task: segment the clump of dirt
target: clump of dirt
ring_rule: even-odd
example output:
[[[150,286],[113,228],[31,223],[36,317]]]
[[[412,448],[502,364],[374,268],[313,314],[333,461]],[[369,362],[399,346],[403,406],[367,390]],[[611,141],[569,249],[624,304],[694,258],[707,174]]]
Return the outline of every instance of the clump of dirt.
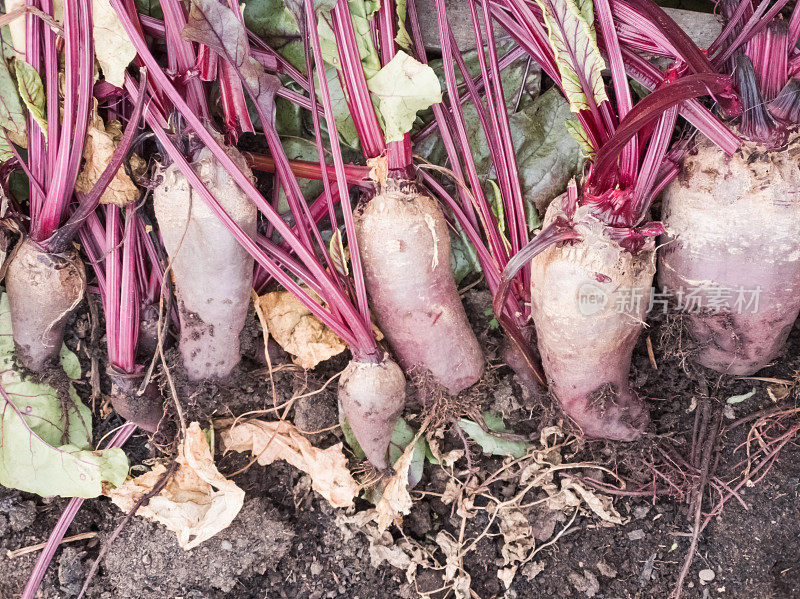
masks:
[[[185,552],[178,546],[175,534],[158,525],[135,517],[114,542],[103,563],[107,584],[113,588],[117,597],[134,599],[145,596],[169,597],[188,593],[200,596],[212,588],[229,594],[237,586],[239,578],[264,575],[268,569],[274,572],[290,550],[295,534],[291,526],[283,522],[280,513],[264,499],[256,497],[246,501],[239,515],[228,528],[193,550]]]

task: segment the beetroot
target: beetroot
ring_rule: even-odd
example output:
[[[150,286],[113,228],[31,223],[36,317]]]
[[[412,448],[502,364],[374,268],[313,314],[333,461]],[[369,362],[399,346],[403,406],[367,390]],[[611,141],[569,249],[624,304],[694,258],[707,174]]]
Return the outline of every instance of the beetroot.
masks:
[[[667,232],[663,237],[659,261],[659,283],[674,297],[682,295],[685,329],[696,344],[696,362],[715,371],[736,375],[750,375],[763,368],[780,352],[800,311],[800,181],[797,163],[800,140],[796,135],[786,146],[771,151],[753,142],[747,142],[733,157],[728,157],[706,140],[700,141],[697,152],[684,159],[684,174],[665,189],[663,200],[663,219]]]
[[[352,359],[339,379],[338,397],[340,405],[355,436],[369,461],[378,469],[388,468],[388,449],[395,426],[404,406],[406,381],[400,367],[386,355],[379,363]]]
[[[56,363],[62,344],[66,319],[82,299],[86,285],[86,277],[83,263],[74,250],[56,254],[45,251],[29,237],[21,242],[10,263],[5,277],[13,326],[13,335],[17,351],[17,358],[27,368],[39,372]]]
[[[483,373],[484,359],[476,337],[469,324],[454,281],[450,264],[450,240],[446,222],[436,202],[409,183],[390,183],[390,187],[379,193],[357,209],[354,216],[358,241],[370,303],[379,327],[386,336],[405,370],[428,370],[437,381],[451,393],[456,394],[475,383]]]
[[[588,212],[588,207],[579,207],[573,219],[575,230],[582,236],[579,240],[549,247],[531,262],[531,287],[532,315],[536,328],[541,359],[550,388],[565,412],[587,436],[629,441],[640,437],[649,420],[645,404],[631,388],[628,379],[632,353],[644,323],[655,266],[655,251],[652,238],[636,253],[630,253],[609,236],[610,228]],[[545,227],[564,215],[562,205],[565,195],[552,202],[545,215]]]
[[[163,177],[154,194],[154,208],[165,247],[170,257],[175,281],[181,327],[180,349],[188,375],[194,380],[227,377],[240,360],[239,336],[246,318],[253,278],[253,259],[200,197],[174,163],[164,170]],[[208,149],[204,147],[192,166],[208,188],[229,215],[248,236],[254,237],[256,230],[257,208],[240,189]],[[227,151],[244,173],[251,175],[243,157],[234,148]]]

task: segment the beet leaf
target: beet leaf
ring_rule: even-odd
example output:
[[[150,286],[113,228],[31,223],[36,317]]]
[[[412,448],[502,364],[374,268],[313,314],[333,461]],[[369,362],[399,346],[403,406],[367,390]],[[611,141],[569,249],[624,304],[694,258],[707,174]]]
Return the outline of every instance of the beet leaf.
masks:
[[[101,494],[104,485],[120,486],[128,473],[128,460],[120,448],[95,451],[92,445],[92,418],[90,410],[83,404],[71,384],[62,392],[45,383],[36,383],[18,371],[15,367],[10,313],[7,296],[4,292],[0,298],[0,394],[3,407],[0,425],[0,485],[46,496],[59,495],[65,497],[95,497]],[[81,369],[77,356],[63,347],[61,353],[61,364],[67,376],[73,379],[81,378]]]

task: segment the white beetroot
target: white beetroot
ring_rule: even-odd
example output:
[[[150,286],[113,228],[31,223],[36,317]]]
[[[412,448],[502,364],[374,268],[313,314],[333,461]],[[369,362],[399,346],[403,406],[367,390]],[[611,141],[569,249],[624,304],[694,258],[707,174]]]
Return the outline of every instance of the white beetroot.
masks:
[[[83,297],[86,285],[86,278],[83,264],[74,249],[60,254],[49,253],[29,238],[23,240],[13,255],[8,267],[5,278],[9,301],[17,359],[30,370],[41,372],[56,364],[63,340],[65,323],[68,317]]]
[[[375,320],[406,371],[427,371],[452,394],[456,394],[478,381],[483,373],[484,359],[477,339],[468,321],[452,275],[450,257],[450,244],[447,223],[436,201],[428,196],[417,191],[415,185],[390,181],[389,186],[357,208],[354,214],[359,251],[363,265],[365,282]]]
[[[369,461],[378,469],[388,468],[388,450],[394,429],[404,407],[405,399],[406,380],[400,367],[387,355],[379,362],[362,361],[354,358],[340,375],[338,393],[339,403],[357,440]]]
[[[573,221],[581,240],[552,246],[531,261],[531,290],[532,310],[543,367],[551,390],[566,413],[586,436],[628,441],[638,439],[649,421],[646,405],[628,383],[632,352],[644,323],[655,266],[654,242],[650,239],[636,255],[630,253],[609,237],[609,228],[589,213],[587,207],[578,207]],[[561,215],[564,196],[553,201],[545,216],[545,227]]]
[[[246,318],[253,278],[253,259],[206,205],[201,196],[194,191],[174,163],[162,171],[162,180],[154,192],[154,209],[165,248],[170,257],[175,283],[181,327],[180,349],[187,374],[191,379],[226,378],[240,360],[239,336]],[[256,233],[257,209],[208,150],[204,147],[193,164],[194,170],[231,218],[251,237]],[[244,159],[234,148],[227,150],[243,172],[251,175]]]
[[[750,375],[769,364],[781,350],[800,311],[800,171],[798,165],[800,138],[794,133],[790,142],[781,148],[771,151],[750,141],[729,158],[705,138],[699,142],[697,152],[685,158],[682,173],[663,193],[662,219],[667,233],[660,239],[659,282],[676,300],[681,292],[685,329],[696,345],[694,357],[699,364],[717,371],[734,375]]]

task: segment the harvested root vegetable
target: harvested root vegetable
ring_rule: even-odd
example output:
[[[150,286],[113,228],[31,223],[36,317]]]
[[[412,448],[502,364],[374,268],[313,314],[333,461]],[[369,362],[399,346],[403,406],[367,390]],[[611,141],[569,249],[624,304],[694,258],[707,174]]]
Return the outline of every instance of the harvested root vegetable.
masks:
[[[389,183],[388,187],[357,208],[354,215],[358,242],[371,306],[379,327],[390,343],[404,369],[429,371],[437,381],[451,393],[456,394],[478,381],[483,372],[484,359],[476,337],[468,321],[453,278],[450,263],[450,240],[445,219],[435,200],[418,191],[412,183]]]
[[[9,264],[5,279],[9,298],[14,340],[17,350],[17,358],[24,366],[34,371],[41,372],[56,362],[62,345],[66,319],[82,299],[86,284],[86,278],[83,263],[75,251],[56,254],[44,251],[32,239],[26,238],[20,245]]]
[[[749,141],[733,157],[728,157],[706,140],[701,141],[696,153],[685,158],[683,166],[685,174],[668,186],[663,197],[663,220],[667,233],[663,238],[659,261],[659,283],[675,298],[681,291],[687,332],[697,345],[695,358],[698,363],[719,372],[737,375],[750,375],[765,367],[783,347],[800,310],[800,172],[797,165],[800,139],[796,134],[789,143],[778,149],[771,150]]]
[[[240,360],[239,335],[245,323],[252,285],[254,260],[200,197],[174,163],[163,170],[161,182],[154,192],[154,208],[160,231],[172,264],[181,325],[180,348],[186,370],[191,379],[226,378]],[[238,226],[251,238],[256,234],[257,208],[235,183],[207,147],[203,148],[192,166],[205,185]],[[234,148],[226,150],[243,173],[252,176],[245,160]]]
[[[134,423],[142,429],[151,433],[155,432],[164,414],[163,398],[157,384],[152,380],[140,395],[139,389],[144,377],[143,373],[129,374],[109,365],[108,372],[112,384],[111,395],[112,405],[115,411],[126,420]]]
[[[338,393],[340,405],[355,436],[369,461],[379,470],[389,467],[388,450],[395,426],[404,406],[406,381],[401,369],[392,359],[385,355],[380,363],[355,359],[350,362],[340,377]]]
[[[611,228],[589,213],[588,207],[579,207],[573,219],[574,227],[582,239],[549,247],[531,262],[531,286],[532,316],[536,326],[540,354],[550,388],[565,412],[587,436],[629,441],[640,437],[649,420],[645,404],[631,388],[628,379],[632,353],[643,326],[655,267],[655,248],[651,237],[637,253],[631,253],[610,237]],[[552,202],[545,216],[545,227],[563,215],[562,202],[566,195]]]

